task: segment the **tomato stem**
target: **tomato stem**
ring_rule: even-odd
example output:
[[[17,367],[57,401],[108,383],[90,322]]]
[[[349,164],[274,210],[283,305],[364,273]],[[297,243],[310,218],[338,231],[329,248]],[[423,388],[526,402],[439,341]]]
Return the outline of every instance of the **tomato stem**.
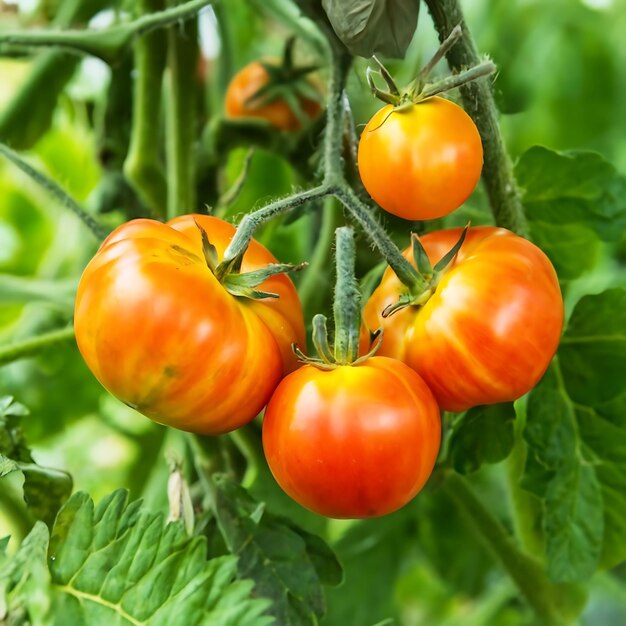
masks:
[[[414,293],[421,292],[426,286],[426,282],[404,256],[390,238],[371,210],[347,184],[343,184],[334,193],[343,204],[354,220],[360,225],[401,281]]]
[[[360,293],[355,276],[355,264],[356,252],[354,238],[354,230],[350,227],[345,226],[336,229],[335,233],[336,243],[336,278],[333,309],[335,325],[334,350],[335,361],[339,364],[348,364],[354,362],[358,356],[360,323],[361,319],[361,300]]]
[[[479,78],[487,76],[494,73],[497,69],[494,63],[487,60],[473,67],[459,73],[447,77],[431,85],[425,85],[421,92],[417,98],[418,102],[453,89],[464,85]]]
[[[91,231],[96,238],[100,240],[104,239],[107,234],[107,230],[92,217],[85,209],[54,181],[33,167],[19,156],[16,152],[4,144],[0,143],[0,153],[9,160],[44,189],[63,206],[73,212]]]
[[[199,52],[197,18],[189,20],[182,25],[171,26],[167,33],[167,65],[166,82],[167,88],[166,109],[167,217],[171,219],[178,215],[196,212],[196,177],[194,151],[194,145],[197,132],[197,79],[195,70]]]
[[[438,64],[448,51],[462,36],[462,30],[459,24],[452,29],[452,30],[448,36],[443,40],[435,53],[428,62],[421,70],[414,82],[418,92],[421,88],[425,84],[436,65]]]
[[[324,197],[330,193],[327,185],[320,185],[309,190],[297,193],[273,202],[258,210],[246,215],[239,224],[233,238],[224,253],[223,262],[227,262],[244,253],[247,248],[255,230],[259,225],[272,218],[287,212],[311,201]]]
[[[5,31],[0,35],[0,48],[9,45],[24,47],[53,47],[66,49],[100,58],[109,64],[113,64],[121,58],[134,39],[155,29],[177,24],[194,16],[204,7],[210,4],[212,0],[189,0],[191,1],[167,9],[163,11],[148,13],[128,23],[115,25],[101,30],[43,30]]]
[[[164,33],[156,31],[134,41],[133,47],[136,71],[134,79],[132,121],[130,142],[127,155],[123,165],[125,176],[154,217],[165,217],[164,200],[167,196],[164,168],[160,158],[160,135],[155,130],[161,124],[161,100],[163,75],[166,56],[166,39]],[[162,0],[141,0],[138,4],[141,11],[145,14],[154,12],[162,7]]]
[[[482,176],[496,223],[521,235],[527,234],[527,226],[518,188],[514,175],[511,161],[507,153],[498,123],[498,114],[491,86],[488,81],[480,80],[463,84],[460,89],[466,111],[474,119],[482,139],[484,151],[484,162]],[[471,34],[464,20],[463,14],[458,0],[425,0],[430,12],[441,41],[445,40],[452,29],[460,24],[464,35],[461,40],[447,51],[446,55],[450,70],[460,72],[465,68],[475,66],[481,61]]]
[[[74,338],[74,331],[73,327],[70,327],[52,331],[11,344],[0,347],[0,366],[5,365],[24,358],[35,356],[46,349],[73,342]]]

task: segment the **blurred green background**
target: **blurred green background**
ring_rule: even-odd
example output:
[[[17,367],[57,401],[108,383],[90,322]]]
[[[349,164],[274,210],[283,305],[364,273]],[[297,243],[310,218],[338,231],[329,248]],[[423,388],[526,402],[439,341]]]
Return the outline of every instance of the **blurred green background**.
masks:
[[[490,55],[499,67],[495,88],[505,137],[513,159],[537,143],[557,150],[586,149],[599,151],[624,174],[626,167],[626,0],[467,0],[462,3],[480,50]],[[300,523],[329,537],[347,566],[347,584],[330,592],[328,625],[370,624],[395,614],[398,623],[409,625],[468,626],[533,624],[525,612],[520,612],[515,588],[486,554],[445,497],[432,492],[389,518],[360,523],[325,522],[286,502],[268,476],[261,476],[253,488],[279,510],[292,512]],[[96,499],[123,485],[158,509],[166,504],[164,450],[180,445],[177,438],[108,396],[89,372],[73,344],[0,368],[0,395],[11,395],[31,409],[24,425],[37,462],[71,472],[77,489],[86,490]],[[98,244],[82,224],[18,170],[0,158],[0,345],[70,323],[77,278]],[[112,171],[102,154],[111,138],[123,141],[128,132],[130,104],[122,99],[118,111],[105,110],[106,95],[111,86],[111,72],[101,61],[68,59],[45,78],[44,85],[61,87],[59,96],[1,127],[0,140],[27,150],[29,159],[93,212],[107,210],[98,218],[110,228],[132,215],[132,209],[105,202]],[[230,0],[214,13],[206,10],[201,17],[202,48],[209,61],[205,89],[207,120],[220,115],[224,87],[231,73],[259,55],[278,55],[289,32],[278,19],[286,1]],[[269,199],[306,182],[305,174],[272,152],[258,150],[240,196],[228,210],[228,219],[235,219]],[[582,624],[598,626],[626,623],[626,571],[595,575]],[[270,223],[258,234],[285,262],[309,259],[317,236],[318,217],[311,212],[291,224]],[[568,286],[568,310],[582,293],[598,291],[612,284],[624,284],[624,269],[600,249],[595,264]],[[42,57],[0,58],[0,120],[36,69]],[[388,63],[400,83],[408,82],[437,46],[436,34],[424,8],[417,33],[405,60]],[[0,4],[0,28],[48,24],[67,2],[50,0],[39,3],[25,2],[19,15],[11,4]],[[0,483],[0,535],[22,536],[29,525],[11,478]],[[380,105],[369,96],[364,77],[365,61],[359,60],[351,77],[349,93],[358,126]],[[497,510],[506,502],[500,465],[480,471],[484,494]],[[219,155],[221,191],[238,177],[247,150],[241,148]],[[480,189],[455,220],[490,221]],[[360,272],[364,273],[379,261],[363,240]],[[330,305],[330,285],[315,302],[322,310]],[[388,220],[400,243],[407,226]],[[306,42],[297,45],[303,59],[315,55]],[[95,25],[114,18],[110,11],[97,16]],[[617,245],[626,257],[625,237]],[[115,74],[119,80],[128,69],[123,66]],[[204,133],[197,142],[202,152]]]

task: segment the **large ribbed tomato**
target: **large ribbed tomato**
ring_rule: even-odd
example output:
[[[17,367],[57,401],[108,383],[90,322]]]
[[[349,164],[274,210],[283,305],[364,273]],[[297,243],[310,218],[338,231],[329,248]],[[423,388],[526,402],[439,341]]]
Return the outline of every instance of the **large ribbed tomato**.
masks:
[[[547,256],[535,245],[505,229],[490,227],[471,228],[455,260],[437,285],[433,294],[422,307],[410,306],[385,319],[381,315],[384,308],[395,301],[406,289],[389,268],[364,309],[364,322],[371,330],[383,325],[384,337],[379,354],[399,358],[420,374],[432,391],[440,406],[445,410],[460,411],[476,405],[514,400],[529,391],[543,375],[557,349],[564,319],[563,302],[556,274]],[[433,266],[455,244],[461,233],[460,228],[429,233],[420,239]],[[405,256],[412,261],[411,250],[405,250]]]
[[[157,422],[194,432],[216,434],[230,431],[253,419],[264,406],[281,378],[297,365],[290,348],[292,342],[302,342],[304,334],[302,311],[293,283],[286,275],[273,276],[260,285],[260,289],[279,294],[280,298],[258,301],[232,296],[216,278],[204,259],[200,232],[195,221],[206,231],[220,258],[236,230],[232,225],[213,217],[187,214],[164,224],[153,220],[137,219],[120,226],[107,238],[86,268],[79,283],[75,311],[75,329],[78,346],[87,364],[99,381],[116,397]],[[277,261],[262,245],[253,240],[243,259],[242,272],[250,271]]]
[[[327,371],[308,364],[286,377],[277,388],[265,412],[263,427],[263,446],[269,466],[278,483],[293,499],[314,512],[334,518],[360,518],[384,515],[402,507],[418,493],[432,472],[440,445],[440,420],[439,409],[429,389],[417,374],[401,362],[383,357],[372,357],[359,364],[339,366]]]
[[[384,210],[403,218],[413,220],[428,220],[444,216],[461,206],[473,191],[481,175],[483,156],[481,139],[475,124],[462,108],[450,101],[439,97],[432,97],[422,102],[398,109],[388,105],[379,110],[366,125],[360,139],[358,151],[358,166],[362,181],[369,194]]]

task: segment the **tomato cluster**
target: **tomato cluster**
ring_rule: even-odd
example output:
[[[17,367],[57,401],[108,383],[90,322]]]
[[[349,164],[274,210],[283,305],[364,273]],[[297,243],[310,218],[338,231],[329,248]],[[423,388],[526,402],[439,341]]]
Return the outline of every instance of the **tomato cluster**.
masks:
[[[95,376],[113,395],[155,421],[184,430],[211,435],[229,432],[253,420],[266,406],[262,440],[269,467],[280,486],[299,503],[317,513],[337,518],[372,517],[398,510],[419,492],[433,471],[441,441],[440,410],[460,412],[477,405],[516,400],[531,389],[543,375],[556,351],[563,323],[563,304],[556,274],[546,255],[529,241],[499,227],[442,230],[424,235],[403,253],[415,268],[416,284],[404,285],[390,267],[363,309],[362,338],[382,327],[382,341],[377,356],[355,354],[349,359],[337,358],[325,343],[317,343],[320,359],[303,357],[305,365],[297,362],[291,347],[305,345],[303,314],[295,287],[286,274],[261,274],[277,260],[253,239],[242,256],[222,262],[236,229],[232,225],[206,215],[185,215],[165,224],[147,219],[133,220],[114,230],[83,272],[76,299],[75,326],[78,347]],[[474,123],[458,105],[434,96],[414,104],[384,107],[368,122],[359,144],[358,163],[365,187],[384,209],[408,219],[429,219],[445,215],[465,201],[481,177],[482,145]],[[283,130],[295,130],[300,123],[287,103],[277,98],[251,109],[249,99],[268,82],[266,66],[257,63],[249,66],[231,82],[225,103],[230,116],[257,115]],[[241,289],[247,276],[262,276],[249,293]],[[307,115],[315,116],[320,110],[304,100],[300,103]]]

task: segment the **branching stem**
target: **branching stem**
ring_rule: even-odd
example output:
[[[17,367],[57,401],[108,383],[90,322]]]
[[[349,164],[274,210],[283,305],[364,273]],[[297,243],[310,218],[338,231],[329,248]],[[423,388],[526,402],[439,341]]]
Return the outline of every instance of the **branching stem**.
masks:
[[[482,138],[484,154],[484,162],[482,176],[496,224],[522,235],[526,233],[527,228],[519,191],[514,175],[511,161],[506,151],[498,122],[498,113],[490,83],[486,78],[463,84],[460,89],[465,109],[475,122]],[[473,38],[465,22],[458,0],[426,0],[441,42],[445,40],[457,25],[461,25],[463,36],[447,49],[446,56],[450,69],[454,72],[460,72],[481,63]]]

